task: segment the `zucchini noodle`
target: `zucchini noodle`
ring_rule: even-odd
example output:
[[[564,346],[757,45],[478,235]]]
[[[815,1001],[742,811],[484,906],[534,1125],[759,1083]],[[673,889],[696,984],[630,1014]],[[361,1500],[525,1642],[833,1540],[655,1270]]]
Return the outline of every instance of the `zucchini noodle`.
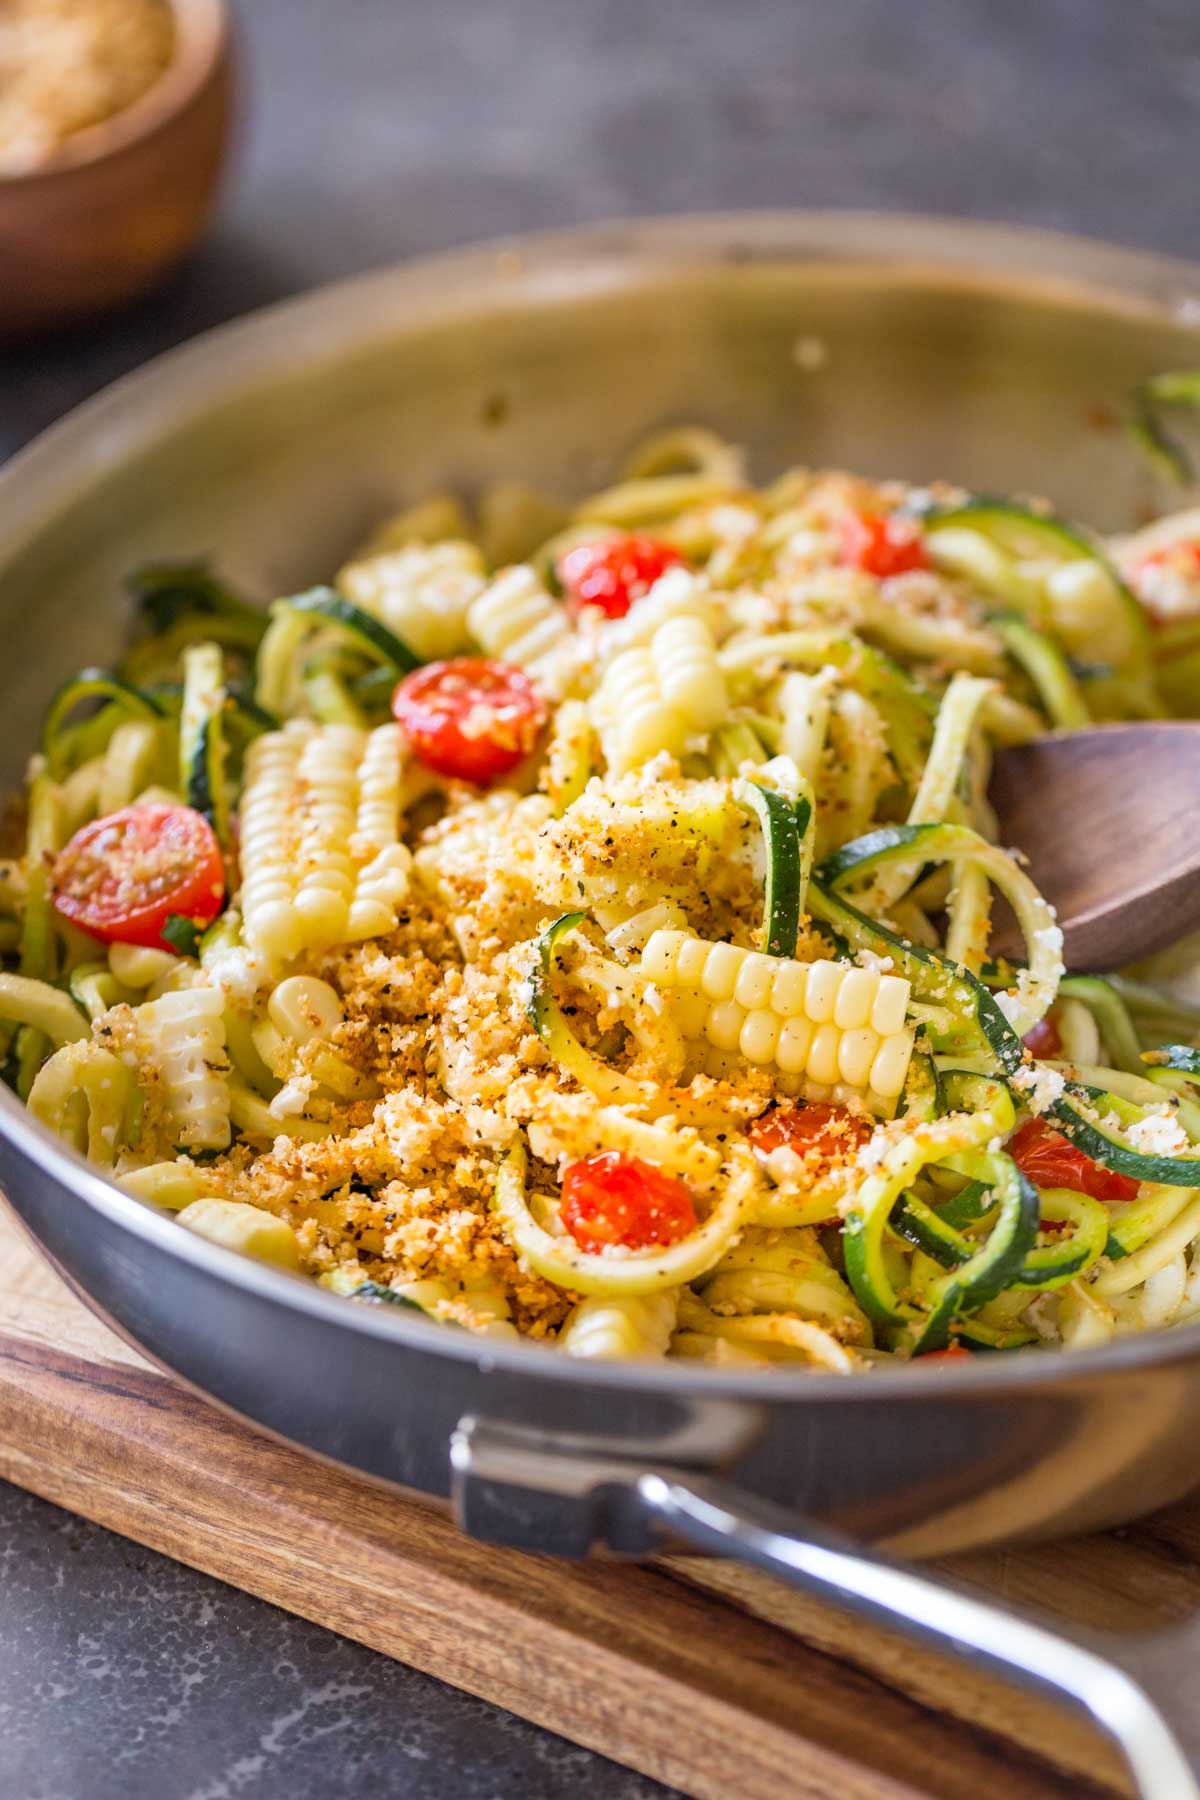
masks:
[[[320,585],[253,603],[192,562],[136,572],[134,640],[109,668],[87,668],[48,698],[41,743],[30,763],[22,854],[0,864],[0,1053],[4,1077],[45,1127],[179,1227],[435,1329],[540,1341],[578,1358],[653,1357],[850,1376],[913,1357],[1084,1345],[1200,1317],[1200,940],[1121,976],[1066,972],[1055,914],[998,833],[987,790],[995,748],[1108,720],[1200,713],[1200,513],[1193,509],[1108,544],[1035,502],[794,469],[755,489],[741,451],[701,425],[650,436],[587,498],[533,492],[515,475],[469,502],[447,492],[408,498]],[[1154,408],[1195,398],[1192,377],[1143,392],[1141,430],[1163,444]],[[991,933],[996,895],[1016,919],[1025,947],[1015,962],[997,959]]]
[[[679,1244],[629,1252],[620,1258],[581,1250],[567,1238],[555,1238],[538,1225],[530,1212],[525,1193],[526,1154],[522,1146],[513,1146],[503,1160],[498,1171],[494,1206],[510,1239],[535,1271],[558,1285],[585,1294],[612,1296],[641,1296],[681,1286],[712,1266],[735,1236],[753,1200],[757,1181],[748,1168],[733,1170],[723,1192],[705,1221]]]

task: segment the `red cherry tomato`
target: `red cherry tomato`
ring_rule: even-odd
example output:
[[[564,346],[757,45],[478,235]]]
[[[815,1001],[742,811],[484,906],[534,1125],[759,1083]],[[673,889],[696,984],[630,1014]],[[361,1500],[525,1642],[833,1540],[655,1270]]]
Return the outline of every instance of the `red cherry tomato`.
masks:
[[[840,529],[842,563],[861,569],[881,579],[927,567],[928,563],[918,521],[894,514],[885,516],[867,512],[851,512],[842,519]]]
[[[461,658],[425,665],[405,677],[393,691],[392,710],[421,761],[438,772],[463,781],[485,784],[511,771],[533,749],[548,712],[544,702],[523,670],[513,665],[479,658]]]
[[[576,607],[597,606],[610,618],[623,618],[635,600],[644,596],[667,568],[684,563],[681,554],[671,545],[637,534],[601,543],[579,546],[565,553],[558,561],[556,569],[565,594]]]
[[[1182,540],[1146,554],[1131,572],[1130,578],[1135,591],[1150,615],[1152,624],[1161,626],[1182,612],[1191,615],[1195,609],[1190,602],[1192,585],[1200,582],[1200,540]]]
[[[792,1107],[776,1107],[756,1120],[750,1130],[751,1142],[755,1150],[764,1155],[785,1146],[802,1156],[812,1151],[827,1159],[853,1154],[871,1135],[874,1128],[870,1121],[846,1108],[820,1103],[810,1103]]]
[[[953,1344],[943,1350],[925,1353],[917,1359],[923,1364],[933,1361],[949,1361],[972,1360],[972,1353],[959,1344]]]
[[[1184,540],[1165,546],[1146,555],[1138,565],[1139,571],[1147,568],[1176,566],[1183,572],[1190,574],[1200,574],[1200,540]]]
[[[1084,1193],[1100,1201],[1127,1201],[1137,1197],[1139,1182],[1106,1168],[1088,1156],[1039,1118],[1031,1118],[1021,1126],[1006,1147],[1021,1170],[1035,1186],[1043,1188],[1060,1187]]]
[[[1035,1058],[1046,1059],[1055,1059],[1062,1055],[1063,1045],[1058,1026],[1052,1014],[1048,1014],[1027,1033],[1023,1040],[1025,1046]]]
[[[568,1167],[563,1176],[561,1218],[578,1246],[593,1252],[614,1246],[636,1249],[672,1244],[688,1236],[698,1224],[690,1192],[684,1183],[641,1159],[616,1152],[600,1152]]]
[[[181,915],[201,927],[208,925],[221,909],[225,890],[225,875],[220,849],[211,827],[199,813],[183,805],[148,804],[126,808],[82,826],[59,854],[53,871],[53,900],[59,915],[100,940],[171,949],[161,934],[169,915]]]

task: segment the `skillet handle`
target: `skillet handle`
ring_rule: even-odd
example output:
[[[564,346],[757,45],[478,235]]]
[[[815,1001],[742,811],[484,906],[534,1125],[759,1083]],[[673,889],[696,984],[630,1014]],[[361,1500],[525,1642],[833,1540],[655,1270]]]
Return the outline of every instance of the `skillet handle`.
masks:
[[[593,1441],[570,1439],[467,1418],[451,1438],[452,1492],[460,1524],[473,1536],[526,1549],[582,1556],[595,1544],[644,1555],[668,1536],[704,1551],[746,1562],[815,1595],[975,1661],[1010,1681],[1039,1688],[1082,1709],[1117,1743],[1129,1765],[1142,1800],[1200,1800],[1200,1792],[1180,1744],[1141,1684],[1114,1662],[1042,1626],[862,1548],[853,1541],[717,1479],[639,1462]]]
[[[1007,1679],[1046,1690],[1081,1707],[1117,1744],[1127,1760],[1142,1800],[1193,1800],[1200,1793],[1183,1750],[1145,1689],[1112,1661],[1036,1623],[979,1600],[902,1564],[873,1555],[848,1541],[719,1482],[649,1470],[638,1477],[637,1486],[644,1508],[670,1531],[700,1549],[737,1558],[822,1597],[980,1663]]]

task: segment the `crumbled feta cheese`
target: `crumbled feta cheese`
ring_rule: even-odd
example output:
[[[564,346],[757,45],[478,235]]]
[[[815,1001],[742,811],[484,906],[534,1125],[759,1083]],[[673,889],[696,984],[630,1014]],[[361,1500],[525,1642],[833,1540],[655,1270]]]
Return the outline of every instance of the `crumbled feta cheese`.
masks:
[[[1023,1065],[1010,1075],[1011,1084],[1024,1098],[1031,1111],[1037,1114],[1044,1114],[1065,1091],[1065,1078],[1060,1071],[1038,1064]]]
[[[869,1139],[859,1148],[856,1161],[859,1168],[865,1171],[871,1171],[881,1166],[886,1157],[892,1140],[884,1130],[877,1128]]]
[[[273,983],[273,974],[266,959],[242,945],[235,944],[215,949],[207,955],[205,969],[211,981],[220,988],[231,1002],[251,1007],[257,996]]]
[[[883,974],[892,970],[895,965],[892,956],[880,956],[869,949],[861,949],[856,952],[855,960],[862,968]]]
[[[803,1159],[789,1145],[779,1145],[761,1159],[763,1168],[771,1180],[780,1186],[800,1186],[806,1184],[807,1170]]]
[[[1004,990],[994,993],[995,1001],[999,1009],[1011,1025],[1019,1015],[1020,1005],[1020,999],[1018,994]]]
[[[509,1121],[499,1116],[493,1109],[482,1105],[467,1103],[464,1108],[464,1118],[468,1128],[477,1142],[486,1143],[498,1148],[506,1147],[512,1140],[513,1129]]]
[[[1125,1129],[1125,1138],[1131,1147],[1143,1154],[1158,1156],[1171,1156],[1180,1154],[1188,1148],[1188,1138],[1168,1106],[1164,1105],[1151,1111],[1143,1118]]]
[[[314,1076],[299,1072],[288,1080],[269,1103],[269,1111],[274,1118],[282,1120],[289,1117],[302,1114],[316,1084]]]

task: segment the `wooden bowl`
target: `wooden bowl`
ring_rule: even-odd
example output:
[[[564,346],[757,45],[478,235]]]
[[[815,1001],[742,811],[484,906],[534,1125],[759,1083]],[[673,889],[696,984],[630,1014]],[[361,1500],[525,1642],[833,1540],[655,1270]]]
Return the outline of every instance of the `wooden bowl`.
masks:
[[[73,134],[44,168],[0,180],[0,336],[8,337],[75,321],[112,307],[147,288],[192,246],[209,216],[228,144],[233,86],[231,29],[226,0],[171,0],[176,23],[175,51],[169,67],[139,100],[104,122]]]

